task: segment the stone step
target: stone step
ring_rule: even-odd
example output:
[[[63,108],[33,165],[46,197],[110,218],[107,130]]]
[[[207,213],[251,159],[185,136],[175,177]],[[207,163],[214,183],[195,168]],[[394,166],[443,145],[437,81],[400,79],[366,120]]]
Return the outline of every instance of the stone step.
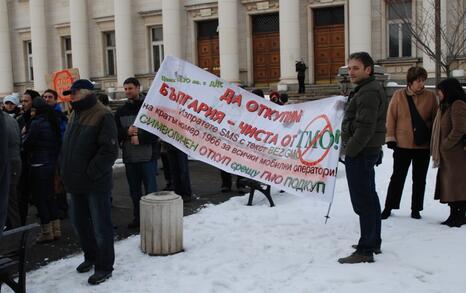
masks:
[[[114,112],[126,102],[125,98],[123,101],[123,99],[121,100],[111,100],[109,103],[110,109],[111,107],[112,112]]]

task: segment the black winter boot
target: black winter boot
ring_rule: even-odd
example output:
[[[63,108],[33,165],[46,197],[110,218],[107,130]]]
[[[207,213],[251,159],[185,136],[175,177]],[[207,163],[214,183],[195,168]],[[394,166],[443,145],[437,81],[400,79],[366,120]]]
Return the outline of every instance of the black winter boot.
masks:
[[[419,211],[413,210],[412,210],[411,214],[411,218],[416,219],[421,219],[421,216]]]
[[[386,208],[382,211],[381,215],[381,219],[384,220],[388,218],[388,216],[389,218],[391,214],[391,210],[390,208]]]
[[[452,216],[451,222],[447,223],[447,226],[452,227],[461,227],[464,223],[464,211],[462,214],[461,211],[462,209],[456,206],[454,206]]]
[[[459,208],[460,218],[462,218],[463,225],[464,223],[466,226],[466,206],[464,205]]]
[[[442,225],[449,225],[449,223],[451,223],[453,216],[454,212],[454,208],[451,204],[450,207],[450,213],[448,217],[445,221],[441,222]]]
[[[88,283],[92,285],[97,285],[105,281],[111,277],[112,276],[112,272],[110,271],[95,271],[95,273],[88,278]]]

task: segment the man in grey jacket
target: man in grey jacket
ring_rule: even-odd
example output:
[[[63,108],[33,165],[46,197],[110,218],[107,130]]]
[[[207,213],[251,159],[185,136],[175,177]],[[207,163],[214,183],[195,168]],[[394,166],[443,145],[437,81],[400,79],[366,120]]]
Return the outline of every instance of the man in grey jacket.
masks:
[[[386,129],[385,125],[388,102],[382,86],[374,78],[374,61],[367,52],[358,52],[350,55],[349,59],[348,70],[351,82],[356,85],[349,96],[342,125],[342,139],[345,158],[345,168],[351,200],[355,213],[359,216],[361,235],[358,244],[352,246],[357,250],[350,256],[337,260],[341,263],[351,263],[374,262],[373,253],[380,253],[381,239],[381,212],[379,200],[376,190],[374,166],[380,163],[382,153],[381,148],[385,141]]]
[[[139,228],[140,223],[139,202],[142,196],[157,191],[156,177],[157,161],[160,152],[157,147],[158,137],[153,134],[138,128],[133,125],[137,115],[144,101],[144,97],[140,95],[140,83],[136,78],[130,77],[125,80],[123,85],[128,101],[115,112],[115,119],[118,131],[118,137],[119,143],[122,149],[122,158],[125,165],[125,169],[131,197],[133,202],[133,220],[128,224],[128,228]],[[142,191],[142,185],[144,185],[145,194]]]

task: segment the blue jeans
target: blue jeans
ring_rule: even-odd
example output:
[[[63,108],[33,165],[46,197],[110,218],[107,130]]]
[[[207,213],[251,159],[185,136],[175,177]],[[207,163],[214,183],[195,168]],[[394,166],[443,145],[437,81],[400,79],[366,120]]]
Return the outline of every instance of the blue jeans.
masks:
[[[156,174],[157,166],[157,162],[152,160],[148,162],[130,163],[125,163],[126,175],[130,191],[130,195],[133,203],[133,215],[135,220],[139,222],[140,215],[139,210],[139,201],[143,195],[142,190],[142,183],[144,186],[145,194],[153,193],[157,191]]]
[[[378,196],[376,191],[375,182],[375,176],[374,167],[379,158],[379,153],[366,153],[363,151],[355,157],[346,157],[345,162],[346,173],[351,200],[355,213],[359,216],[361,235],[358,245],[358,251],[365,254],[372,254],[374,249],[380,248],[381,242],[381,210]]]
[[[112,271],[115,257],[114,250],[113,226],[111,218],[111,192],[101,192],[95,193],[91,192],[86,194],[69,194],[70,206],[70,218],[80,243],[85,259],[94,263],[96,271]]]
[[[168,158],[170,167],[172,181],[174,188],[175,193],[183,197],[183,199],[190,199],[192,195],[190,179],[188,162],[188,158],[186,154],[174,147],[170,147],[167,151]]]

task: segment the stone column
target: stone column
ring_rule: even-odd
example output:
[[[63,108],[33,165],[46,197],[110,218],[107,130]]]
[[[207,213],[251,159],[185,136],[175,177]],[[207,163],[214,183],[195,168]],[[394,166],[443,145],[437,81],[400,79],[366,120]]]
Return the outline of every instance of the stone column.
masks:
[[[220,72],[221,78],[233,83],[240,83],[239,72],[239,60],[238,37],[238,0],[218,0],[219,30],[220,67]]]
[[[371,49],[371,33],[372,35],[371,26],[371,0],[348,0],[349,10],[349,46],[350,54],[354,52],[363,51],[367,52],[372,55]]]
[[[47,88],[46,78],[46,74],[48,74],[47,37],[47,33],[45,7],[45,0],[29,0],[30,16],[30,21],[33,62],[34,85],[34,89],[41,92]]]
[[[182,36],[181,29],[181,12],[182,6],[180,0],[162,0],[162,10],[163,30],[163,34],[164,50],[165,56],[169,55],[174,56],[179,58],[183,58],[182,54],[181,45],[181,40]]]
[[[300,50],[300,43],[299,6],[300,0],[279,0],[280,40],[280,84],[297,84],[297,74],[295,70],[295,62],[301,59]]]
[[[73,67],[79,69],[80,77],[82,78],[89,79],[90,78],[89,41],[88,27],[87,12],[87,1],[79,0],[70,0],[70,23],[71,35],[72,53],[72,57]]]
[[[9,94],[13,91],[13,75],[11,58],[10,35],[7,4],[7,0],[0,0],[0,64],[0,95]]]
[[[131,6],[131,0],[114,0],[115,18],[115,27],[116,49],[117,73],[118,85],[122,86],[125,79],[134,76],[134,67],[132,33]]]

